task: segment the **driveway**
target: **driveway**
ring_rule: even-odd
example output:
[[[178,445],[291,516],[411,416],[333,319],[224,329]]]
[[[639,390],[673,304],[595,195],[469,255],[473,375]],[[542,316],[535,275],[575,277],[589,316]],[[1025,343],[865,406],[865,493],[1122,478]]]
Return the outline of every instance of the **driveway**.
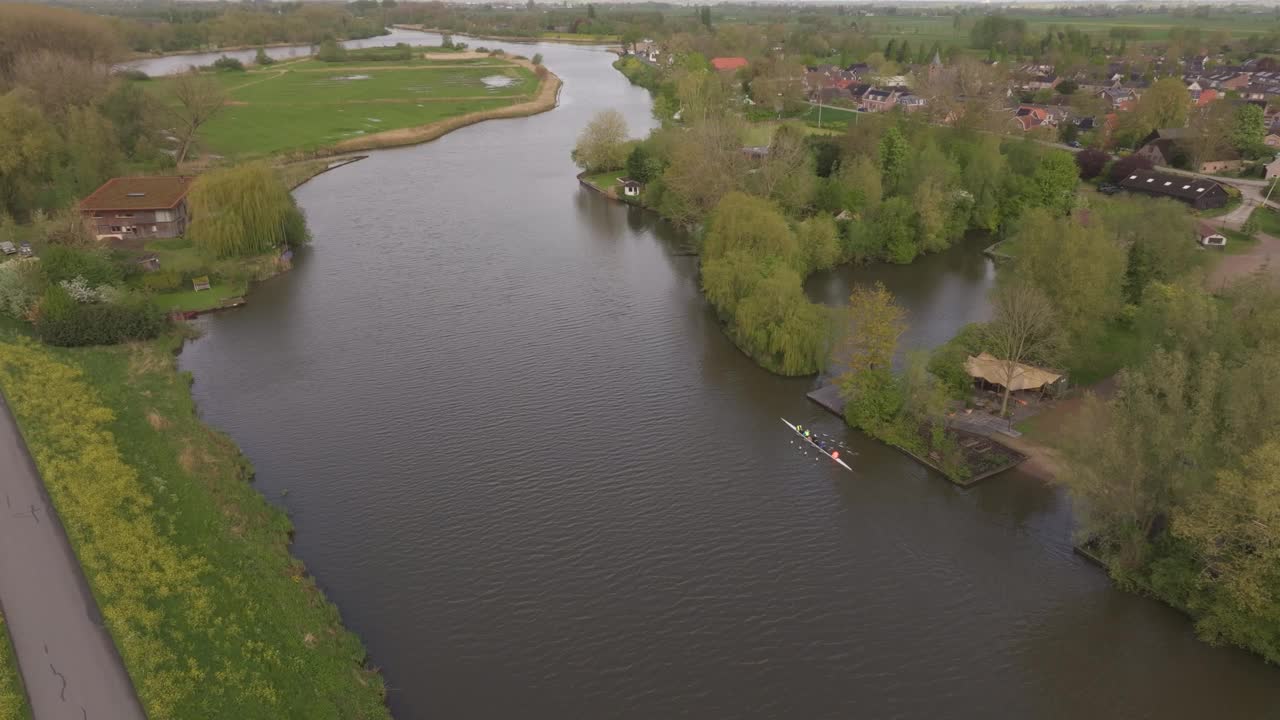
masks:
[[[100,614],[60,522],[55,514],[6,403],[0,397],[0,601],[35,720],[143,720],[145,716],[112,640],[101,624]]]

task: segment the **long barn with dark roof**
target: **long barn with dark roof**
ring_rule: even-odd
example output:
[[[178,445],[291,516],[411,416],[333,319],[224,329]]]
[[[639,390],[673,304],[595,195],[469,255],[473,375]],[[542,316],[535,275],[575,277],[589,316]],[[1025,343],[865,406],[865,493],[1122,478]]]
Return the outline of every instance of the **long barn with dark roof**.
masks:
[[[1226,205],[1228,198],[1226,190],[1219,184],[1210,180],[1148,170],[1136,170],[1117,184],[1125,190],[1160,197],[1168,197],[1188,203],[1197,209],[1217,208]]]

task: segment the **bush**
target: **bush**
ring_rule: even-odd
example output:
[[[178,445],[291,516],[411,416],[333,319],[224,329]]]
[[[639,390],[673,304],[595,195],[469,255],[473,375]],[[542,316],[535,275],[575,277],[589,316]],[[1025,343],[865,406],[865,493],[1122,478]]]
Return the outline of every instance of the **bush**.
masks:
[[[399,43],[393,46],[353,49],[346,50],[344,54],[344,60],[351,61],[382,62],[393,61],[405,61],[413,58],[413,48],[406,43]]]
[[[1076,153],[1075,158],[1080,177],[1087,180],[1099,176],[1110,159],[1109,154],[1099,150],[1089,148]]]
[[[122,69],[115,72],[117,76],[130,81],[146,81],[150,80],[150,76],[146,72],[136,69]]]
[[[118,303],[79,304],[60,285],[51,285],[46,291],[40,305],[34,326],[37,334],[46,344],[60,346],[110,345],[132,340],[152,339],[160,334],[164,324],[163,315],[149,302],[130,301]]]
[[[16,319],[25,319],[38,302],[48,284],[41,262],[34,258],[19,258],[0,264],[0,312]]]
[[[229,57],[224,55],[214,61],[212,65],[214,69],[221,71],[232,71],[243,72],[245,69],[243,63],[238,59]]]
[[[274,64],[277,61],[265,52],[264,48],[258,48],[255,57],[254,64],[260,66],[266,66]]]
[[[315,56],[317,60],[324,62],[339,62],[345,60],[347,51],[332,38],[325,38],[320,44]]]
[[[948,395],[959,400],[968,397],[972,388],[973,380],[966,370],[964,365],[969,356],[975,356],[984,350],[983,325],[978,323],[970,323],[961,328],[957,335],[933,351],[927,366],[928,371],[939,379]]]
[[[543,61],[543,57],[540,53],[536,53],[532,58],[531,62],[536,66],[542,65]]]
[[[115,284],[121,281],[123,273],[120,267],[112,261],[102,251],[81,249],[58,245],[50,245],[41,253],[41,263],[49,281],[55,284],[82,278],[90,285],[94,286]]]

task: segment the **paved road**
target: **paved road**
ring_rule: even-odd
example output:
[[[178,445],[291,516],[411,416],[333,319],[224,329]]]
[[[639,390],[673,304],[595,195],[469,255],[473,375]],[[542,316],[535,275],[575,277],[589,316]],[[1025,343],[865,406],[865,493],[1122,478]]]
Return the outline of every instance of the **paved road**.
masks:
[[[36,472],[6,403],[0,396],[0,602],[32,708],[35,720],[144,720],[144,714],[110,636],[100,624],[99,613],[63,529],[48,502],[41,479]]]

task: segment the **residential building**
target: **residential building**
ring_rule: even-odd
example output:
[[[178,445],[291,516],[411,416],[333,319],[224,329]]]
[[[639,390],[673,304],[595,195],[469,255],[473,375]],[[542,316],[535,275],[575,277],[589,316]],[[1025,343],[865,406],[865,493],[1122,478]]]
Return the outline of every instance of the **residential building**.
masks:
[[[182,176],[138,176],[112,178],[83,200],[79,207],[82,216],[98,239],[171,238],[184,235],[188,221],[188,210],[186,198],[193,178]]]
[[[895,106],[898,94],[894,89],[875,88],[871,88],[864,94],[862,102],[862,108],[871,112],[884,112],[890,110]]]
[[[742,57],[717,57],[711,59],[711,63],[714,69],[721,72],[730,72],[747,67],[748,61]]]

